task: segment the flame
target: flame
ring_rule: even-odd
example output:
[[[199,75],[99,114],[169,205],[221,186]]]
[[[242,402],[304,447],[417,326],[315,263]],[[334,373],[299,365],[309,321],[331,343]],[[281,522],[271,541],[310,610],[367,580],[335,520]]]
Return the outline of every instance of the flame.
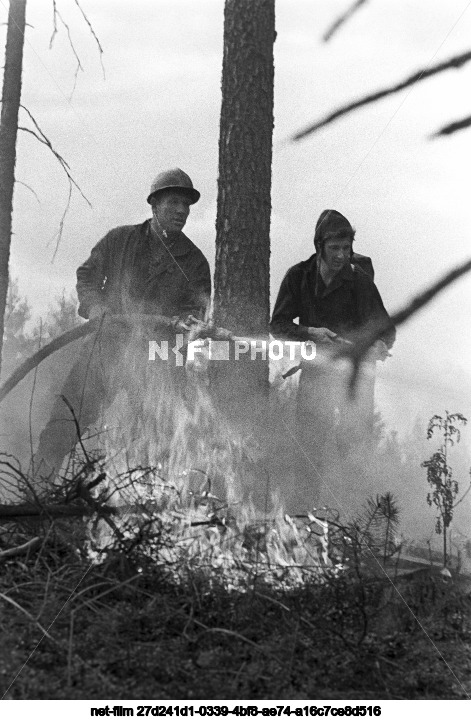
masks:
[[[257,451],[255,439],[244,435],[216,410],[202,374],[194,372],[185,391],[178,385],[178,375],[165,363],[140,365],[128,356],[122,364],[122,388],[136,387],[136,373],[139,373],[140,398],[130,398],[127,391],[120,392],[106,413],[105,460],[106,482],[101,490],[121,510],[114,530],[101,521],[90,529],[91,548],[97,557],[111,547],[119,533],[121,543],[131,543],[141,534],[145,540],[140,550],[150,561],[164,563],[178,579],[195,571],[217,573],[230,588],[246,588],[248,576],[286,587],[303,583],[308,576],[322,577],[322,569],[330,565],[327,549],[327,524],[313,516],[306,519],[295,519],[285,513],[279,498],[273,493],[267,500],[267,514],[257,511],[247,492],[246,477],[259,474],[259,465],[253,458]]]

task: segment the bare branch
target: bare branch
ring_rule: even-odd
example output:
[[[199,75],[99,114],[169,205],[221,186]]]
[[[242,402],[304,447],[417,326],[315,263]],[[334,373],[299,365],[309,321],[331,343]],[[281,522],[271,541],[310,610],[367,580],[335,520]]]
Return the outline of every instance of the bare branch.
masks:
[[[48,632],[29,612],[13,599],[7,595],[0,592],[0,598],[6,602],[12,605],[27,616],[40,630],[43,634],[45,636],[52,641],[56,640],[51,637],[51,636]]]
[[[56,234],[53,239],[56,238],[56,243],[53,255],[51,261],[52,264],[55,258],[58,251],[59,245],[62,238],[65,220],[66,217],[70,208],[72,192],[72,185],[69,179],[69,190],[67,202],[62,216],[59,224],[59,228]]]
[[[367,0],[356,0],[342,15],[337,18],[324,34],[322,39],[324,42],[328,42],[344,23],[348,21],[356,12],[362,5],[366,4]]]
[[[52,49],[53,44],[55,37],[58,32],[57,25],[57,21],[56,19],[57,15],[57,11],[56,0],[52,0],[53,6],[53,31],[51,36],[49,45],[49,49]]]
[[[467,128],[471,126],[471,115],[458,121],[456,121],[444,126],[431,135],[431,139],[453,134],[454,133]]]
[[[439,280],[413,299],[402,309],[391,316],[391,320],[395,326],[399,326],[410,318],[418,311],[430,302],[435,296],[462,276],[471,270],[471,259],[449,272]],[[349,383],[351,397],[355,395],[356,386],[361,363],[370,348],[382,335],[386,329],[384,326],[377,326],[364,335],[359,342],[352,346],[342,347],[338,352],[337,357],[347,357],[352,361],[353,367]]]
[[[83,67],[81,63],[80,58],[74,46],[69,26],[63,19],[61,15],[57,9],[55,11],[57,15],[66,29],[68,35],[69,43],[77,62],[76,71],[75,69],[73,86],[70,97],[71,99],[75,90],[75,89],[79,71],[83,71]]]
[[[34,125],[37,132],[21,126],[20,129],[33,135],[41,142],[46,145],[56,158],[65,172],[70,183],[77,189],[91,209],[92,205],[70,173],[70,166],[60,154],[54,148],[51,142],[41,129],[39,125],[30,111],[25,106],[21,105],[20,107],[27,113]]]
[[[291,141],[298,141],[310,134],[331,123],[339,118],[367,105],[371,104],[381,99],[402,91],[404,89],[435,75],[450,69],[457,69],[463,67],[467,62],[471,61],[471,51],[455,56],[435,65],[423,69],[417,72],[395,85],[382,89],[350,103],[342,106],[330,113],[320,120],[308,126],[291,137]]]
[[[97,45],[99,52],[100,61],[103,73],[103,77],[105,78],[105,69],[103,63],[103,52],[104,54],[103,48],[94,30],[92,25],[84,11],[81,6],[78,0],[75,0],[75,3],[79,9],[84,19],[87,24],[92,35]]]
[[[15,179],[15,183],[23,186],[30,190],[33,195],[34,195],[38,203],[41,204],[41,201],[39,197],[32,187],[25,183],[21,181]]]

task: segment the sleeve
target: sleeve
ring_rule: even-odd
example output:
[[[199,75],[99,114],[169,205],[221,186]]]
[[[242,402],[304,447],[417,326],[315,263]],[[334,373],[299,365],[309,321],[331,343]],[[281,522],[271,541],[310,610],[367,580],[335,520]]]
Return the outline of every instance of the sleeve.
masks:
[[[270,332],[276,337],[298,341],[308,340],[309,337],[306,326],[295,324],[293,320],[301,315],[301,305],[299,296],[300,290],[295,274],[291,268],[285,276],[281,284],[273,312],[270,324]]]
[[[95,305],[105,303],[103,288],[106,277],[107,259],[108,253],[109,233],[104,238],[99,241],[92,250],[89,257],[77,270],[77,282],[76,286],[79,303],[78,313],[82,317],[88,319],[90,310]]]
[[[209,264],[205,256],[201,253],[192,270],[191,283],[191,288],[188,296],[181,305],[180,312],[181,316],[192,315],[204,321],[208,315],[211,296],[211,277]]]
[[[364,321],[363,328],[373,331],[381,328],[380,339],[384,341],[388,348],[392,348],[396,338],[396,330],[385,308],[379,292],[376,286],[373,282],[369,282],[364,292],[360,292],[360,314]]]

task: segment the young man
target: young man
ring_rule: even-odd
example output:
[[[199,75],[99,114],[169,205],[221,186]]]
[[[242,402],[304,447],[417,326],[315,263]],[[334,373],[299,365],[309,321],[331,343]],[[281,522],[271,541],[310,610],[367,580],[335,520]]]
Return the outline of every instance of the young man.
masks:
[[[79,355],[66,380],[61,393],[72,407],[81,432],[97,421],[104,403],[110,404],[123,384],[127,387],[131,404],[143,397],[142,373],[146,363],[148,338],[137,328],[140,318],[152,318],[153,314],[172,317],[184,329],[188,317],[204,319],[211,293],[211,281],[209,265],[204,255],[182,231],[192,206],[201,197],[187,174],[177,168],[160,173],[153,182],[147,200],[152,209],[152,218],[139,225],[123,226],[113,229],[93,248],[89,257],[77,270],[77,290],[79,301],[79,313],[82,317],[92,319],[104,316],[100,329],[84,341]],[[42,433],[35,459],[35,471],[46,478],[59,470],[63,460],[77,442],[76,421],[60,396],[53,407],[50,419]],[[113,321],[113,316],[120,316],[125,322]]]
[[[381,337],[374,345],[370,354],[370,361],[385,360],[395,339],[395,330],[385,309],[378,291],[371,277],[372,267],[370,259],[353,253],[354,230],[348,220],[336,210],[325,210],[319,218],[314,236],[315,254],[290,268],[282,282],[273,313],[270,328],[273,335],[280,338],[303,341],[310,340],[316,342],[317,360],[302,370],[297,397],[297,428],[300,452],[306,454],[304,472],[313,482],[327,462],[326,453],[335,426],[348,412],[343,380],[330,352],[339,343],[355,343],[369,328],[383,328]],[[363,433],[373,424],[373,382],[363,402],[363,418],[358,417],[358,425],[363,425]],[[342,431],[349,433],[344,425]]]

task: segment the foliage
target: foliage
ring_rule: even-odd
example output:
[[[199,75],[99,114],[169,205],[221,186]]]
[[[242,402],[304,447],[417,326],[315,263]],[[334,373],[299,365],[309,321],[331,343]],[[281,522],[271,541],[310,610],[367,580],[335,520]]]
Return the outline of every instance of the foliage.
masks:
[[[432,489],[427,495],[427,502],[429,506],[435,505],[438,510],[435,529],[437,534],[443,534],[443,563],[446,568],[448,559],[447,546],[447,533],[453,518],[453,512],[457,504],[456,499],[460,490],[458,483],[453,477],[453,473],[448,458],[449,450],[455,443],[459,443],[461,435],[457,424],[466,425],[467,419],[460,413],[451,414],[445,410],[445,418],[435,414],[429,421],[427,432],[427,437],[430,441],[435,431],[443,434],[443,441],[438,450],[432,454],[431,458],[421,464],[427,471],[427,480]]]

